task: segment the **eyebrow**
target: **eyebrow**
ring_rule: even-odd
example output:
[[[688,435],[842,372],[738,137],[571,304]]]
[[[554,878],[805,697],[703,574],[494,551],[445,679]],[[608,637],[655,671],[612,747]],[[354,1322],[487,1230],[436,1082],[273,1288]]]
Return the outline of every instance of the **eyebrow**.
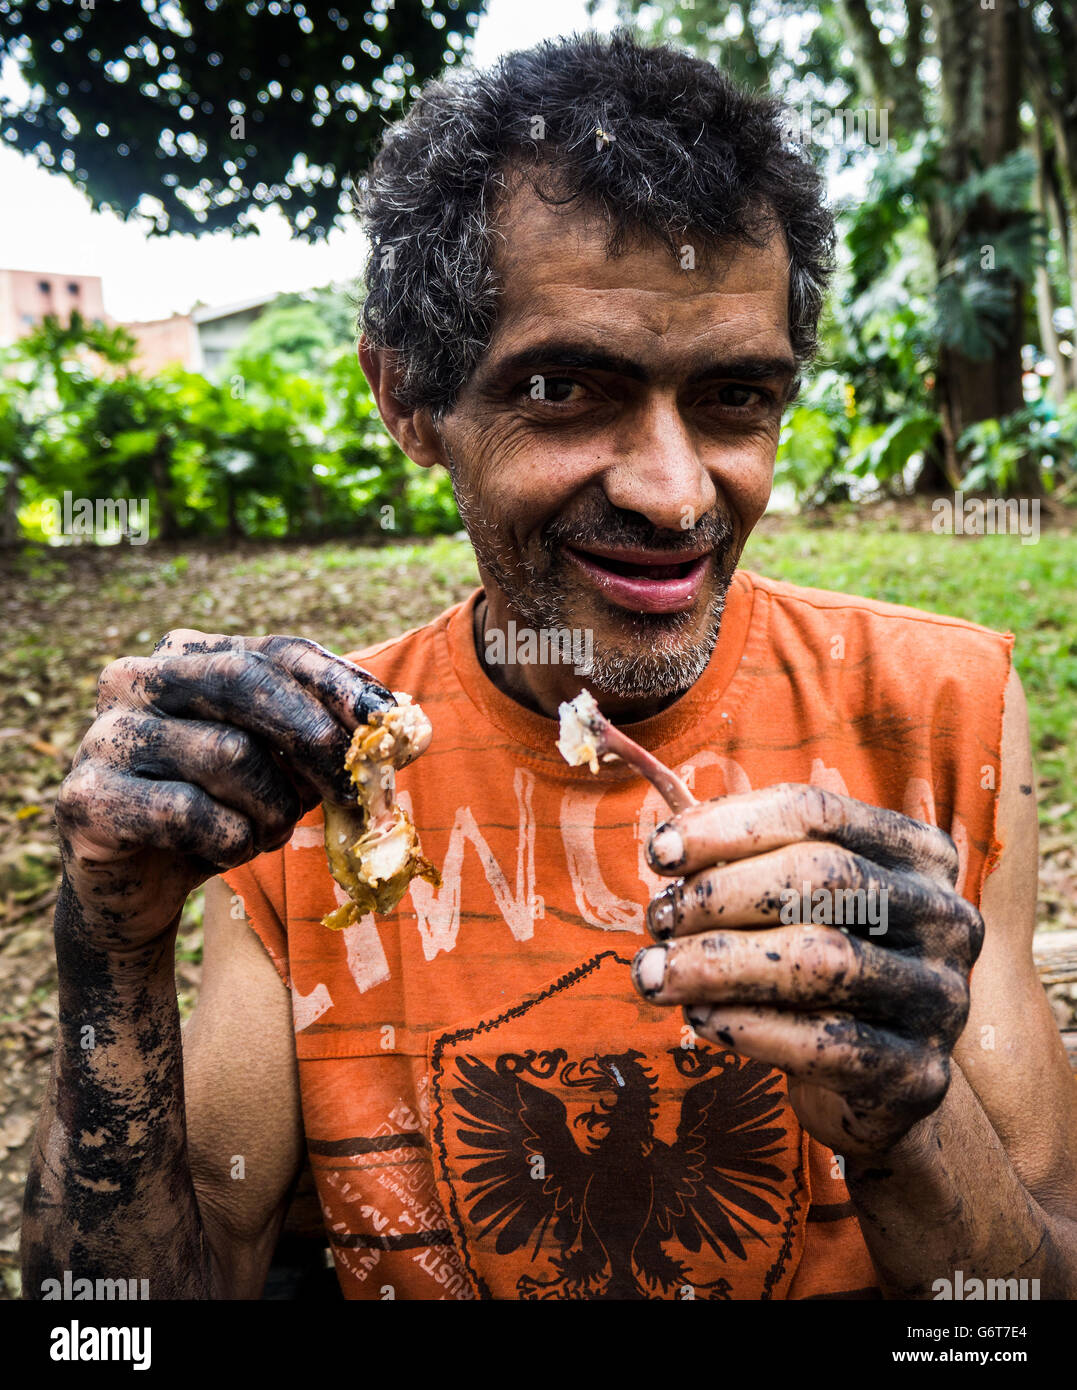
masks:
[[[561,339],[553,339],[530,345],[492,363],[483,374],[486,385],[499,383],[543,362],[561,368],[599,371],[619,375],[648,385],[652,374],[641,364],[619,353]],[[791,355],[743,354],[726,358],[716,358],[692,373],[685,384],[691,385],[716,377],[752,381],[794,377],[798,366]]]

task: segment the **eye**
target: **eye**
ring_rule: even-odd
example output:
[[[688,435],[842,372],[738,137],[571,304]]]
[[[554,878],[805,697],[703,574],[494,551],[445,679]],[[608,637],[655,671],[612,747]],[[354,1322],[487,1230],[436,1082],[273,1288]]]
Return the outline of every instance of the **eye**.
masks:
[[[732,384],[718,389],[714,394],[713,398],[716,404],[736,409],[745,409],[761,403],[766,399],[766,393],[756,388],[738,384]]]
[[[738,422],[754,425],[773,414],[779,406],[778,393],[771,387],[732,382],[728,383],[717,383],[704,389],[695,403],[697,409],[709,413],[725,425],[732,425]]]
[[[576,404],[585,399],[586,389],[580,381],[571,377],[536,373],[519,383],[516,389],[518,396],[530,401],[559,405]]]
[[[567,402],[575,390],[583,391],[581,383],[567,377],[547,377],[541,380],[541,384],[544,388],[544,398],[561,403]]]

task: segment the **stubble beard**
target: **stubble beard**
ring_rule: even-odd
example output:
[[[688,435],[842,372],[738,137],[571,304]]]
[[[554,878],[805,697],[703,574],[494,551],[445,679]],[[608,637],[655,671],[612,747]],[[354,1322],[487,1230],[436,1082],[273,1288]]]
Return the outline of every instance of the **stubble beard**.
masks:
[[[728,590],[739,554],[729,520],[712,512],[677,541],[648,539],[642,545],[689,549],[702,543],[711,547],[713,572],[707,581],[713,589],[702,632],[685,640],[699,619],[695,610],[670,614],[631,613],[596,594],[586,596],[625,635],[621,641],[594,634],[591,659],[582,662],[577,673],[595,689],[616,698],[647,700],[674,698],[688,690],[706,670],[717,642]],[[532,630],[572,628],[572,607],[580,599],[580,589],[569,580],[574,571],[561,548],[569,534],[573,544],[613,543],[642,544],[639,533],[625,538],[623,525],[608,525],[600,517],[565,527],[558,519],[542,533],[541,559],[511,552],[493,524],[481,514],[459,480],[459,470],[449,469],[457,505],[480,566],[493,578],[506,597],[521,626]]]

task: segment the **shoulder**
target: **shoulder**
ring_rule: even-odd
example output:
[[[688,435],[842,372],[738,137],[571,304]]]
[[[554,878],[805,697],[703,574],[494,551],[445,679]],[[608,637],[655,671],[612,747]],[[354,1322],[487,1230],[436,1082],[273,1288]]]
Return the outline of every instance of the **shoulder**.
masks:
[[[978,635],[995,640],[1005,640],[1010,636],[961,618],[879,600],[864,596],[797,585],[743,570],[738,571],[751,586],[754,593],[776,609],[805,619],[812,614],[836,615],[843,613],[859,617],[868,622],[901,626],[912,624],[939,633],[951,631],[972,636]]]
[[[931,612],[863,596],[796,585],[741,571],[753,591],[753,619],[773,658],[793,667],[810,663],[817,674],[831,667],[831,677],[846,684],[853,675],[884,702],[920,702],[934,693],[945,701],[964,705],[977,688],[996,691],[1000,711],[1003,689],[1009,676],[1014,637],[952,615]]]

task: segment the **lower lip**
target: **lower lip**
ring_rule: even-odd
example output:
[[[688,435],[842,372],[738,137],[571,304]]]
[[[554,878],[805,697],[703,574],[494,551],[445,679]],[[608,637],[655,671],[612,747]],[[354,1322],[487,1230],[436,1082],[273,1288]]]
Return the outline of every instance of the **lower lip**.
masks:
[[[631,611],[656,614],[680,612],[691,608],[697,599],[711,558],[709,554],[700,557],[683,577],[672,579],[649,579],[645,577],[629,577],[607,570],[582,552],[568,548],[564,551],[570,559],[611,603]]]

